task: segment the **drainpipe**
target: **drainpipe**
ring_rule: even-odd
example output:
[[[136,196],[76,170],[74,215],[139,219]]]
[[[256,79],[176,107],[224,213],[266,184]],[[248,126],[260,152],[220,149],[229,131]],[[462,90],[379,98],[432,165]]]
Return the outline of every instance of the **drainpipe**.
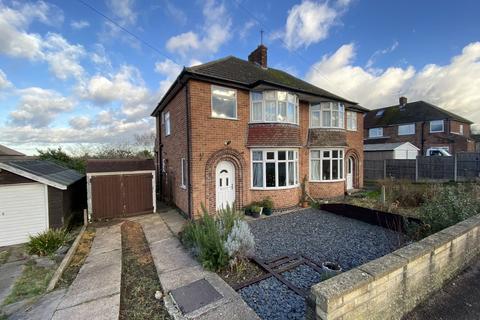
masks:
[[[190,108],[189,91],[188,80],[184,82],[185,90],[186,112],[186,121],[187,143],[187,156],[188,180],[187,184],[188,202],[188,213],[189,218],[193,218],[192,207],[192,185],[191,180],[192,174],[191,176],[192,171],[191,167],[191,119]]]
[[[424,133],[425,121],[423,121],[421,127],[421,152],[422,156],[426,155],[424,153]]]

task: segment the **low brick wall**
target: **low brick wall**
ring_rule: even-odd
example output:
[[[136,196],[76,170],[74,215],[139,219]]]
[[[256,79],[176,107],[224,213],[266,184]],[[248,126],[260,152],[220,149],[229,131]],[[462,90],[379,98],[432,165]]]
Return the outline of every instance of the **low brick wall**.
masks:
[[[313,286],[311,290],[307,315],[307,319],[320,319],[324,320],[341,319],[401,319],[403,315],[410,311],[430,295],[442,287],[444,283],[453,277],[466,267],[470,261],[480,253],[480,214],[467,220],[445,229],[418,242],[413,243],[385,256],[370,262]]]

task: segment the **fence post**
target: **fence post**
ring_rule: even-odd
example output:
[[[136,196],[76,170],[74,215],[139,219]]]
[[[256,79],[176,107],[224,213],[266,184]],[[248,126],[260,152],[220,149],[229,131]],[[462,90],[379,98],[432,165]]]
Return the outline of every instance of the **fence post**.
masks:
[[[385,159],[384,158],[383,163],[384,178],[385,180],[387,176],[386,172],[387,170],[386,168],[386,164],[387,160]]]
[[[415,182],[418,182],[418,155],[415,160]]]
[[[457,174],[458,169],[457,166],[457,153],[455,153],[454,160],[454,181],[457,182],[457,177],[458,179]]]

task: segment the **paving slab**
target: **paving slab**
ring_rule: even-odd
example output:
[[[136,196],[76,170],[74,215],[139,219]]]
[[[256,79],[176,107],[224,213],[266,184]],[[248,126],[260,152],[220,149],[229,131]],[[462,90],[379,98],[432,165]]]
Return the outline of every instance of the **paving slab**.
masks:
[[[171,271],[183,268],[193,267],[199,264],[186,252],[178,239],[174,237],[157,242],[153,243],[150,247],[151,253],[158,273],[162,273]]]
[[[9,320],[38,320],[51,319],[61,301],[66,293],[66,289],[62,289],[53,291],[45,295],[36,302],[35,305],[21,312],[14,314],[9,317]]]
[[[21,275],[24,268],[25,261],[20,260],[18,261],[10,262],[0,265],[0,306],[9,294],[17,278]]]
[[[120,294],[115,294],[115,295],[98,299],[90,302],[81,304],[67,309],[57,310],[52,319],[53,320],[118,320],[119,316],[120,302]]]

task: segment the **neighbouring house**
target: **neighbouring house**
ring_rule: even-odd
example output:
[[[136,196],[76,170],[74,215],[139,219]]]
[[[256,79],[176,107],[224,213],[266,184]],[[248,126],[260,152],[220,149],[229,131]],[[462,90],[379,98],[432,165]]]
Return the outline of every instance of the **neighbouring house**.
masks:
[[[289,208],[297,205],[302,194],[301,183],[306,177],[306,189],[313,198],[330,198],[344,195],[347,189],[362,188],[363,181],[363,115],[367,110],[356,103],[333,94],[282,71],[267,66],[267,48],[261,45],[249,55],[248,61],[231,56],[193,67],[184,68],[152,113],[156,120],[157,131],[156,158],[160,194],[163,199],[171,201],[182,211],[191,217],[200,212],[202,203],[211,212],[234,203],[238,208],[270,196],[276,209]]]
[[[472,134],[471,137],[475,142],[475,150],[476,152],[480,152],[480,134]]]
[[[28,157],[26,155],[22,153],[12,149],[0,144],[0,160],[9,159],[16,159]]]
[[[30,236],[54,228],[66,227],[73,213],[86,208],[86,192],[84,175],[74,170],[68,169],[49,161],[30,159],[7,159],[0,161],[0,246],[12,245],[27,242]]]
[[[420,150],[410,142],[397,142],[399,143],[367,144],[364,145],[364,160],[376,160],[399,159],[416,159]]]
[[[408,102],[406,97],[400,97],[398,105],[372,110],[365,115],[364,123],[365,135],[365,144],[409,142],[420,149],[420,155],[426,155],[430,149],[443,149],[452,154],[460,152],[474,151],[475,145],[471,137],[470,127],[472,122],[464,118],[424,101]]]

